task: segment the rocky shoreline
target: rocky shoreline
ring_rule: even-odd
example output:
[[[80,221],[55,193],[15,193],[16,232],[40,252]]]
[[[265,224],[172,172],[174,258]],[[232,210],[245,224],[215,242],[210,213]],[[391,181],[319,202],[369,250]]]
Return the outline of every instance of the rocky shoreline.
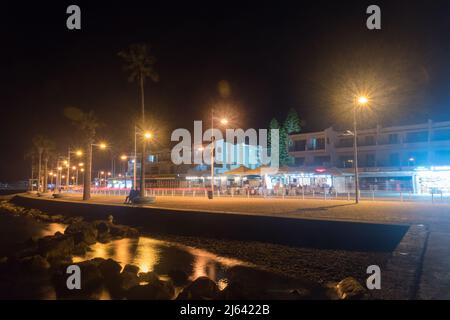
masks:
[[[6,201],[2,201],[0,206],[4,211],[49,223],[60,223],[66,225],[64,233],[57,232],[53,235],[37,239],[31,238],[24,243],[22,249],[7,257],[0,258],[0,299],[129,299],[133,300],[146,299],[157,299],[168,300],[172,299],[195,300],[231,299],[233,300],[274,298],[266,295],[257,288],[248,284],[244,276],[245,272],[237,267],[232,270],[228,285],[221,291],[215,281],[203,276],[191,281],[183,270],[173,270],[168,273],[168,279],[162,280],[155,272],[140,272],[139,267],[129,264],[122,267],[116,260],[99,258],[73,263],[72,256],[81,256],[90,250],[90,246],[98,242],[103,243],[125,238],[139,238],[140,234],[138,230],[128,226],[115,224],[111,215],[107,220],[85,221],[80,217],[65,218],[61,215],[48,215],[38,209],[28,209],[14,205]],[[331,288],[322,288],[318,287],[313,290],[295,290],[281,294],[276,298],[287,299],[368,299],[367,291],[354,278],[347,278]],[[66,283],[68,275],[66,271],[68,266],[73,264],[78,265],[81,271],[81,290],[68,290]]]

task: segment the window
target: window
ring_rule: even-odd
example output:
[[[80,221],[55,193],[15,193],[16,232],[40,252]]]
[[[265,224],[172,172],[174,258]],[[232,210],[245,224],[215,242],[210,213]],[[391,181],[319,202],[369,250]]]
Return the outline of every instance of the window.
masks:
[[[427,165],[428,159],[428,153],[426,152],[410,152],[405,160],[404,164],[408,166],[418,166]]]
[[[366,166],[369,167],[374,167],[375,165],[375,155],[373,154],[367,154],[366,157]]]
[[[353,138],[343,138],[339,140],[339,142],[338,147],[353,147]]]
[[[406,142],[411,143],[423,142],[427,142],[428,140],[428,133],[427,131],[424,131],[420,132],[410,132],[406,134]]]
[[[325,138],[318,138],[316,141],[316,148],[314,149],[318,150],[322,150],[325,149]]]
[[[399,154],[397,153],[394,153],[390,154],[389,158],[389,162],[390,166],[398,166],[400,165],[400,161]]]
[[[325,138],[312,138],[310,144],[308,148],[308,150],[321,150],[325,149]]]
[[[368,146],[375,145],[375,137],[373,136],[365,136],[364,138],[363,145]]]
[[[352,168],[353,166],[353,156],[340,156],[338,166],[341,168]]]
[[[388,137],[389,144],[397,144],[399,143],[398,134],[389,134],[389,139]]]
[[[330,161],[330,156],[318,156],[314,157],[314,165],[322,166],[326,166],[329,165]]]
[[[304,164],[304,160],[306,159],[302,157],[298,157],[296,158],[295,159],[295,165],[298,166],[303,166]]]
[[[435,164],[440,165],[450,165],[450,150],[437,150],[435,153]]]
[[[306,147],[306,140],[294,140],[290,151],[305,151]]]
[[[440,129],[442,130],[438,130],[434,131],[433,138],[433,140],[439,141],[442,140],[450,140],[450,129]]]

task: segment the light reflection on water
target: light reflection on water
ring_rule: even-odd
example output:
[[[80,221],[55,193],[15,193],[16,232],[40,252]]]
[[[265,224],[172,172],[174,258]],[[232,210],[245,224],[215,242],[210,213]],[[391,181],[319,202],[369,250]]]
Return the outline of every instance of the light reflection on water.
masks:
[[[235,259],[220,257],[210,252],[203,250],[178,244],[171,243],[146,237],[141,237],[138,239],[127,239],[115,240],[105,244],[97,243],[91,246],[92,251],[83,256],[77,256],[73,258],[74,262],[78,262],[91,259],[98,257],[106,259],[111,258],[120,263],[123,268],[127,264],[133,264],[139,267],[142,272],[148,272],[152,271],[163,277],[171,270],[175,269],[185,271],[191,281],[201,276],[206,276],[224,285],[225,270],[235,266],[250,266],[250,264]]]

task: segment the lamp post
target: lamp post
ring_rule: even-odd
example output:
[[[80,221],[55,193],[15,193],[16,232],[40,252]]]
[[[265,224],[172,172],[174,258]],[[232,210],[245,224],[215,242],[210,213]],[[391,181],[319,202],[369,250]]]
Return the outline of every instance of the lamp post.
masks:
[[[125,164],[128,159],[128,156],[126,155],[122,155],[120,158],[122,162],[121,169],[121,173],[119,174],[119,178],[122,178],[122,173],[125,177],[125,190],[127,187],[127,181]]]
[[[357,136],[357,118],[356,116],[357,106],[365,106],[368,102],[368,98],[364,96],[359,96],[357,99],[357,103],[354,104],[353,111],[353,127],[354,133],[353,131],[354,141],[354,160],[353,165],[354,165],[355,187],[355,203],[358,204],[360,199],[359,188],[359,183],[358,162],[358,157]]]
[[[140,184],[140,196],[145,198],[145,158],[146,146],[147,142],[153,138],[153,134],[151,132],[142,130],[139,133],[137,126],[135,126],[134,141],[134,148],[133,171],[133,189],[137,190],[136,189],[137,185],[136,165],[137,167],[137,137],[140,133],[142,136],[142,147],[140,175],[141,175]]]
[[[100,149],[106,149],[107,145],[105,143],[95,144],[91,143],[89,146],[90,149],[87,161],[86,175],[87,175],[83,182],[84,186],[83,191],[83,200],[89,200],[90,198],[90,186],[92,179],[92,160],[93,146],[95,146],[99,148]]]
[[[215,152],[215,138],[213,132],[214,134],[214,109],[211,109],[211,148],[210,152],[211,162],[211,193],[209,197],[211,199],[213,199],[214,195],[214,172]],[[219,121],[222,125],[226,125],[228,123],[228,119],[223,118]]]
[[[67,167],[67,177],[66,184],[68,189],[69,185],[70,167],[71,154],[76,154],[79,158],[83,154],[81,150],[72,151],[70,147],[68,149]]]

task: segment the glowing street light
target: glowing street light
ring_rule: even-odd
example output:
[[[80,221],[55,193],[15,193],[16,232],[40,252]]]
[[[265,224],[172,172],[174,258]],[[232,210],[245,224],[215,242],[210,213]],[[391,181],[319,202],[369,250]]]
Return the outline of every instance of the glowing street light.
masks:
[[[369,101],[367,97],[365,96],[361,96],[357,98],[359,99],[357,100],[359,105],[366,105],[368,102]]]
[[[356,114],[357,110],[356,110],[358,105],[362,107],[367,105],[369,101],[368,97],[363,95],[361,95],[356,98],[356,103],[354,104],[353,111],[353,127],[354,147],[353,145],[354,153],[354,159],[353,163],[354,167],[355,185],[355,203],[359,203],[360,196],[359,192],[359,181],[358,162],[358,158],[357,135],[357,121]]]
[[[209,197],[211,199],[213,199],[214,195],[214,171],[215,151],[215,139],[213,134],[214,130],[214,109],[211,109],[211,132],[212,130],[211,137],[211,185],[211,189]],[[224,125],[228,124],[228,119],[224,118],[220,118],[220,124]]]
[[[151,139],[152,138],[152,134],[149,132],[145,132],[144,134],[144,138],[147,140]]]

